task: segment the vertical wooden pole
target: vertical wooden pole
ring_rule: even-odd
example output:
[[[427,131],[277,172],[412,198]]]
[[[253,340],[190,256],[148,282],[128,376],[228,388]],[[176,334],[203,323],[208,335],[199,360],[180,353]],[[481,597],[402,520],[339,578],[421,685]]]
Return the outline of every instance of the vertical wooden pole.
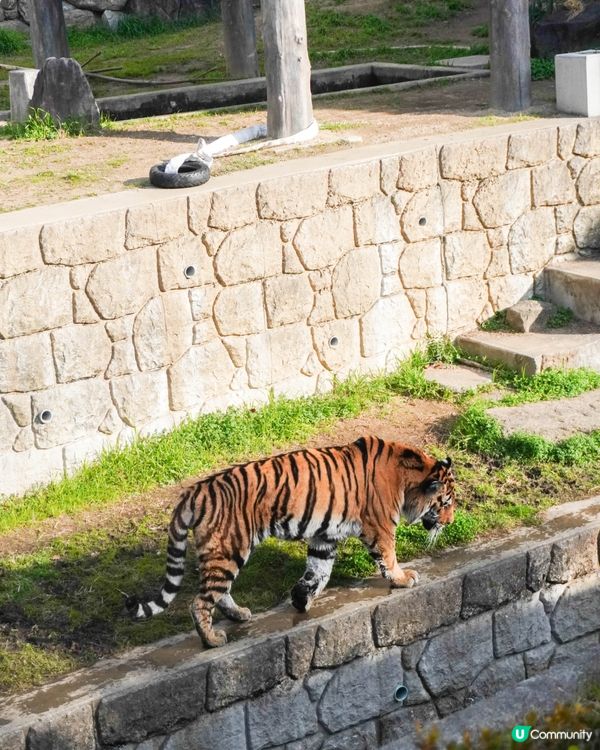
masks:
[[[531,103],[530,38],[529,19],[529,0],[490,0],[490,58],[491,80],[491,107],[512,112],[521,111],[529,107]]]
[[[47,58],[52,57],[70,57],[66,28],[62,4],[62,0],[30,0],[30,33],[34,60],[36,68],[42,68]]]
[[[264,41],[268,107],[267,125],[269,138],[278,138],[291,136],[307,128],[313,122],[313,114],[310,87],[310,62],[308,57],[306,23],[304,0],[262,0],[263,36]]]
[[[258,77],[258,60],[256,48],[256,35],[252,0],[221,0],[221,12],[223,24],[226,62],[229,75],[235,79]]]

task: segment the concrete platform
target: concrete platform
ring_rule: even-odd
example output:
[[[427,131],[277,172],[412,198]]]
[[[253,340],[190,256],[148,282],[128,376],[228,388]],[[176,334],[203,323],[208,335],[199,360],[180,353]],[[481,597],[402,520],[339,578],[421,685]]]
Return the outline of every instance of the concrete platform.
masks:
[[[570,308],[577,318],[600,326],[600,260],[585,260],[581,259],[546,268],[544,272],[548,299],[560,306]]]
[[[512,434],[522,432],[541,436],[553,442],[560,441],[577,434],[600,430],[600,390],[594,390],[576,397],[526,404],[510,407],[494,407],[487,412],[501,424],[505,434]]]
[[[424,373],[425,379],[431,382],[434,382],[456,393],[461,393],[484,386],[493,385],[493,379],[491,373],[479,368],[469,367],[462,365],[444,365],[440,364],[427,367]]]
[[[580,367],[588,367],[600,372],[600,328],[587,323],[578,322],[557,331],[519,333],[476,331],[459,336],[456,341],[457,345],[470,356],[482,357],[495,364],[502,364],[512,369],[531,375],[550,368],[561,368],[572,369]]]
[[[489,55],[471,55],[445,59],[437,61],[437,64],[453,67],[458,67],[464,69],[487,69],[489,66]]]

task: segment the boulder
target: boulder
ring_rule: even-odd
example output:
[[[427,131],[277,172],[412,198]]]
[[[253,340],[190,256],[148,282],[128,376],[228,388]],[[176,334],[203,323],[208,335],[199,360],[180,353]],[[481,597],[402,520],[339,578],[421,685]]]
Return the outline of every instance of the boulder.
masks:
[[[89,126],[98,127],[100,118],[99,111],[88,82],[78,62],[70,58],[52,58],[48,59],[37,77],[30,105],[32,109],[40,109],[50,114],[54,120],[61,122],[70,119],[77,119]]]
[[[588,49],[596,47],[600,36],[600,2],[591,2],[581,12],[575,13],[564,8],[558,10],[534,24],[532,28],[532,51],[534,56],[544,58],[552,58],[557,54]]]

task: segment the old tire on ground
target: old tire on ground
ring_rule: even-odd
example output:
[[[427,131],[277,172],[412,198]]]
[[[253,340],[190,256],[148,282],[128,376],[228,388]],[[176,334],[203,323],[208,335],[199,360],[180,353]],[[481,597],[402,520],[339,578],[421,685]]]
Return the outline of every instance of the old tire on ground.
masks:
[[[210,169],[205,163],[196,159],[187,159],[181,166],[178,172],[172,174],[164,172],[167,162],[155,165],[150,169],[149,176],[151,184],[157,187],[170,189],[175,188],[187,188],[201,185],[208,181],[210,177]]]

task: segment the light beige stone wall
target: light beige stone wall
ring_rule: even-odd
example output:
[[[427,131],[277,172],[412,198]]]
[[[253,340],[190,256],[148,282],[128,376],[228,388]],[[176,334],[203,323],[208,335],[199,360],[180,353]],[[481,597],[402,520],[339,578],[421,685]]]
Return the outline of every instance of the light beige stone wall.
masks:
[[[391,145],[265,168],[213,181],[194,191],[173,195],[168,191],[126,193],[0,217],[0,495],[19,492],[73,470],[105,449],[172,427],[186,417],[235,405],[264,402],[270,394],[303,395],[328,390],[334,376],[391,368],[426,336],[455,335],[538,289],[541,269],[556,255],[600,250],[600,121],[538,123],[483,130],[433,141]],[[50,410],[50,422],[39,418]]]

